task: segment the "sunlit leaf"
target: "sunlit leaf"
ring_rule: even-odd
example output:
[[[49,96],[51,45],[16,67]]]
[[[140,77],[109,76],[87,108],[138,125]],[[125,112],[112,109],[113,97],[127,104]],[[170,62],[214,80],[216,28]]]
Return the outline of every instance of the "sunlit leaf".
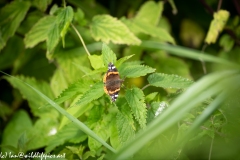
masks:
[[[84,105],[94,100],[99,98],[100,97],[104,94],[103,85],[104,87],[103,82],[99,82],[95,84],[88,90],[88,91],[84,93],[82,97],[77,101],[75,105]]]
[[[89,58],[91,65],[94,69],[99,69],[104,67],[102,55],[91,55],[87,58]]]
[[[91,26],[91,32],[94,39],[98,41],[101,40],[106,43],[108,43],[111,41],[116,44],[129,44],[136,45],[140,44],[141,41],[136,37],[134,35],[122,22],[108,15],[98,15],[93,18]]]
[[[148,80],[149,84],[157,87],[170,88],[178,88],[176,89],[186,88],[193,84],[193,81],[190,80],[176,75],[169,75],[161,73],[153,73],[155,74],[151,74],[148,78]]]
[[[109,63],[111,63],[115,64],[116,60],[116,54],[104,43],[103,42],[102,49],[102,55],[103,61],[106,67],[107,66],[108,66]]]
[[[142,91],[138,88],[135,88],[127,90],[126,95],[126,99],[128,103],[131,108],[133,114],[135,118],[138,122],[140,124],[141,128],[144,128],[146,125],[146,116],[147,112],[146,109],[146,105],[144,101],[144,95]]]
[[[2,8],[0,12],[0,50],[5,46],[8,39],[13,36],[20,24],[24,18],[30,6],[30,3],[27,1],[14,1],[10,3]]]
[[[205,42],[209,44],[214,43],[215,43],[217,39],[219,34],[221,33],[224,28],[227,21],[230,15],[228,11],[224,10],[219,10],[219,11],[214,13],[214,18],[211,22],[207,35],[205,39]]]
[[[55,17],[51,16],[45,16],[37,22],[25,36],[24,41],[26,47],[31,48],[38,44],[39,43],[47,39],[49,31],[49,28],[53,25],[51,24],[55,21]]]
[[[141,65],[122,65],[119,69],[119,71],[121,75],[121,76],[131,78],[135,78],[137,77],[144,76],[149,73],[151,73],[155,71],[156,70],[152,68],[147,66]]]
[[[18,139],[19,139],[21,135],[25,132],[27,132],[31,129],[33,125],[31,120],[29,116],[26,111],[20,110],[14,114],[12,119],[9,122],[3,131],[2,137],[3,139],[1,144],[4,145],[11,145],[16,147],[17,148]],[[9,151],[9,150],[5,148],[1,148],[2,152],[4,152]],[[23,123],[24,123],[24,125],[20,125]]]
[[[141,7],[136,16],[135,19],[140,20],[146,23],[150,24],[154,26],[156,26],[159,20],[163,10],[163,2],[161,2],[161,1],[157,3],[153,1],[146,1]]]
[[[72,123],[70,123],[57,132],[57,134],[50,140],[48,145],[45,150],[46,150],[47,154],[48,153],[54,149],[56,147],[63,144],[68,141],[74,141],[79,143],[87,138],[87,135],[78,128]]]

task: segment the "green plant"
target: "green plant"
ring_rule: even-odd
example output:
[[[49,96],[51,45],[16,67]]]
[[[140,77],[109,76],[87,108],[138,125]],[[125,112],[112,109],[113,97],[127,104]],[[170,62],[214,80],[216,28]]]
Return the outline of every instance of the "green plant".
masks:
[[[115,18],[99,5],[92,5],[93,1],[81,1],[73,0],[63,1],[61,8],[50,0],[40,1],[27,1],[0,2],[3,6],[0,13],[0,47],[1,53],[0,68],[4,74],[2,81],[10,83],[12,87],[12,100],[9,104],[2,99],[1,108],[1,117],[3,122],[8,121],[2,129],[1,149],[3,153],[10,151],[16,154],[22,151],[26,156],[32,151],[38,152],[44,150],[44,154],[65,154],[66,159],[185,159],[194,159],[199,156],[199,150],[204,153],[200,159],[223,158],[239,158],[238,148],[239,135],[239,101],[238,97],[240,85],[238,53],[239,45],[233,45],[234,41],[228,34],[223,34],[219,41],[219,46],[223,46],[218,55],[211,46],[209,51],[188,48],[177,45],[177,40],[170,33],[170,25],[162,14],[164,10],[165,2],[159,1],[135,2],[141,6],[136,15],[132,17]],[[228,23],[229,28],[236,28],[236,37],[239,38],[239,17],[229,18],[229,12],[225,10],[219,10],[214,15],[205,40],[206,44],[216,44],[219,34]],[[102,78],[110,61],[117,67],[124,83],[119,97],[115,104],[104,92]],[[203,41],[202,30],[193,21],[185,20],[183,26],[189,27],[190,35],[197,39],[193,44],[197,46]],[[182,29],[182,40],[188,40],[189,35]],[[169,1],[175,12],[177,12],[174,2]],[[203,67],[205,74],[195,68]],[[226,149],[223,145],[233,149]],[[196,65],[192,62],[201,62]]]

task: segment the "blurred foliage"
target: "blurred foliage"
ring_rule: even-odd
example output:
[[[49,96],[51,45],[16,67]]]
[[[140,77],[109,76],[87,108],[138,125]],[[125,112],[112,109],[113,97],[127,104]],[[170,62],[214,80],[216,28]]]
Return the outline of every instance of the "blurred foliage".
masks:
[[[240,102],[239,98],[240,86],[240,2],[236,0],[228,1],[217,0],[181,1],[167,0],[163,1],[139,0],[134,1],[98,0],[48,0],[16,1],[1,0],[0,5],[0,68],[1,72],[0,87],[0,117],[1,153],[10,152],[14,154],[21,152],[27,155],[32,152],[36,152],[55,155],[64,154],[64,159],[214,159],[240,159],[240,140]],[[110,62],[116,66],[123,82],[119,96],[116,102],[111,102],[111,98],[104,91],[103,77]]]

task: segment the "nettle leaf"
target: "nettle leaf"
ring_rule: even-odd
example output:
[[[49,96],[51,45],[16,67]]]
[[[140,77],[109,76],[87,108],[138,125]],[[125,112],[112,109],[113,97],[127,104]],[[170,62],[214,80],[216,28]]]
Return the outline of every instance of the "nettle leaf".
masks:
[[[89,128],[93,128],[96,124],[99,120],[100,121],[104,113],[104,108],[101,106],[95,106],[91,109],[91,113],[90,111],[87,121],[87,126],[88,124]]]
[[[54,132],[57,130],[58,125],[58,121],[57,117],[54,117],[47,116],[37,119],[33,127],[29,133],[30,141],[28,143],[28,150],[32,150],[44,147],[48,144],[52,137]]]
[[[205,39],[205,42],[209,44],[214,43],[215,43],[218,37],[218,36],[222,31],[230,15],[228,11],[224,10],[219,10],[218,12],[214,13],[214,18],[211,22],[210,27],[208,31],[207,35]]]
[[[53,50],[57,45],[59,41],[60,36],[59,27],[58,29],[58,24],[54,23],[55,24],[52,24],[49,30],[47,40],[47,52],[50,53],[53,51]]]
[[[155,119],[153,118],[157,117],[155,116],[156,112],[160,105],[160,102],[152,102],[150,105],[149,109],[148,107],[147,116],[147,123],[149,123]]]
[[[79,105],[78,106],[87,104],[96,99],[97,99],[103,95],[104,93],[103,86],[104,88],[103,82],[99,82],[95,84],[88,90],[88,91],[84,93],[82,97],[77,101],[75,105]]]
[[[58,146],[62,145],[66,142],[71,141],[73,143],[78,143],[84,141],[87,137],[88,136],[77,127],[76,128],[76,124],[72,123],[69,124],[65,126],[60,130],[57,133],[49,142],[47,147],[45,149],[46,152],[48,153],[52,151],[52,150]]]
[[[26,111],[21,109],[17,111],[16,111],[12,117],[9,121],[6,126],[2,132],[2,141],[1,145],[9,145],[13,146],[17,148],[17,144],[19,139],[22,134],[26,132],[28,133],[31,129],[33,126],[31,119]],[[2,152],[6,152],[9,151],[8,148],[2,147],[1,150]],[[23,124],[25,125],[22,125]]]
[[[136,130],[134,125],[134,121],[131,112],[130,107],[129,107],[126,102],[124,105],[118,106],[120,107],[120,111],[117,113],[116,118],[116,125],[120,142],[123,144],[130,140],[134,138],[135,134],[135,130]]]
[[[115,149],[117,149],[121,148],[121,144],[118,131],[116,120],[117,119],[116,117],[112,119],[110,125],[111,134],[110,137],[110,142],[111,146]],[[120,126],[120,130],[121,129],[124,127]]]
[[[74,117],[79,117],[83,114],[85,113],[93,107],[93,104],[89,103],[89,104],[76,107],[70,107],[66,109],[66,112],[73,116]],[[61,120],[59,127],[59,129],[65,126],[67,124],[72,122],[66,117],[63,117]],[[80,96],[76,97],[76,101],[73,101],[72,104],[76,104],[74,103],[83,95],[78,95]],[[70,106],[72,106],[71,104]]]
[[[158,92],[153,92],[149,94],[148,94],[145,99],[146,99],[146,103],[147,102],[151,101],[157,96]]]
[[[24,41],[25,45],[27,48],[31,48],[38,44],[39,43],[47,39],[49,31],[49,29],[52,25],[55,20],[55,17],[51,16],[45,16],[37,22],[25,36]]]
[[[138,28],[139,31],[143,33],[147,34],[153,37],[155,37],[161,40],[161,41],[168,42],[175,44],[175,40],[174,39],[170,34],[170,33],[166,32],[168,31],[164,29],[159,27],[156,27],[144,22],[145,21],[138,20],[134,20],[132,25],[136,27],[134,28]]]
[[[84,75],[84,77],[87,76],[92,76],[98,74],[98,76],[100,72],[101,73],[108,71],[106,69],[106,67],[102,67],[104,68],[95,69],[97,70],[90,71]]]
[[[133,56],[135,55],[133,54],[128,56],[123,57],[118,60],[117,61],[115,65],[117,67],[122,66],[120,65],[129,59]]]
[[[97,121],[96,123],[95,121],[95,127],[94,125],[93,131],[100,137],[104,140],[106,141],[109,138],[110,134],[110,125],[111,115],[103,115],[102,113],[102,119]],[[88,140],[88,144],[91,151],[97,152],[97,150],[103,145],[91,137],[89,136]]]
[[[40,107],[46,104],[46,101],[42,98],[33,90],[17,79],[20,79],[25,82],[29,84],[49,97],[52,98],[54,97],[50,87],[49,84],[44,81],[39,81],[33,78],[26,77],[22,76],[14,76],[17,78],[9,77],[5,77],[6,80],[15,88],[19,90],[23,97],[23,98],[27,100],[31,109],[31,111],[35,117],[36,116],[42,117],[47,116],[54,118],[52,119],[57,119],[59,115],[59,114],[55,109],[51,107],[47,107],[41,108]]]
[[[115,18],[108,15],[96,15],[98,16],[94,16],[91,26],[91,32],[94,39],[98,41],[101,40],[106,43],[108,43],[111,41],[116,44],[125,44],[134,45],[138,45],[142,42],[122,23],[122,22]]]
[[[134,78],[142,76],[144,76],[149,73],[155,72],[155,69],[152,68],[148,66],[140,65],[122,65],[119,69],[119,71],[122,77]]]
[[[92,55],[88,56],[89,59],[92,67],[95,69],[99,69],[104,67],[102,55]]]
[[[224,50],[225,51],[231,51],[231,50],[235,43],[231,36],[227,34],[224,34],[220,39],[219,44]]]
[[[115,64],[117,57],[116,59],[116,54],[104,43],[103,42],[102,49],[102,55],[103,61],[105,65],[105,66],[109,66],[108,65],[110,62],[114,64]]]
[[[47,49],[48,53],[51,53],[58,43],[61,35],[62,38],[63,46],[65,46],[65,43],[64,38],[71,22],[73,18],[73,9],[69,6],[67,6],[67,7],[61,10],[58,14],[55,21],[53,23],[48,33],[47,42]]]
[[[60,94],[54,101],[59,104],[60,104],[71,98],[72,98],[76,95],[80,93],[82,93],[88,90],[90,87],[92,83],[93,82],[88,80],[88,81],[81,79],[80,80],[75,83],[74,83],[71,85]]]
[[[157,3],[153,1],[148,1],[146,2],[142,5],[135,18],[135,19],[144,21],[144,22],[152,25],[155,26],[158,24],[159,20],[163,10],[163,2],[159,2]]]
[[[59,24],[60,30],[60,34],[62,39],[63,47],[65,47],[65,36],[69,27],[69,26],[73,19],[74,13],[72,7],[68,6],[65,8],[64,9],[64,10],[58,14],[57,19],[57,23]]]
[[[25,17],[26,14],[29,9],[30,5],[30,2],[26,1],[14,1],[9,4],[3,7],[0,12],[0,50],[5,46],[8,39],[13,36],[20,24]]]
[[[147,79],[150,85],[158,87],[169,88],[183,89],[188,87],[194,83],[194,82],[188,79],[175,75],[170,75],[162,73],[153,73],[155,74],[151,74]]]
[[[50,5],[52,2],[52,0],[33,0],[32,2],[35,7],[36,7],[43,12],[45,12],[49,4]]]
[[[59,96],[64,89],[68,88],[68,82],[66,78],[66,75],[64,71],[60,69],[57,69],[54,73],[50,81],[50,86],[53,92],[55,97]],[[48,105],[50,105],[49,103]]]
[[[142,90],[138,88],[134,88],[126,91],[126,95],[125,96],[128,103],[131,108],[133,114],[135,118],[138,122],[139,123],[141,128],[144,128],[146,125],[146,116],[147,112],[146,105],[144,102],[144,95]]]

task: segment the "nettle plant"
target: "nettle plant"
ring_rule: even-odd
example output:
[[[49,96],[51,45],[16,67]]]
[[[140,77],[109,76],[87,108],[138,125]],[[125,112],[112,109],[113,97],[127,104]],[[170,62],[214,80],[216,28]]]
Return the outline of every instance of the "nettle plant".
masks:
[[[12,51],[12,46],[18,44],[17,48],[23,48],[25,56],[19,56],[14,65],[13,73],[21,73],[23,75],[5,76],[5,78],[13,87],[17,89],[16,96],[27,100],[33,119],[28,114],[25,110],[20,110],[14,114],[14,118],[8,123],[3,132],[2,151],[12,150],[16,153],[20,151],[26,153],[43,147],[45,152],[53,154],[66,153],[66,159],[80,158],[85,159],[94,157],[99,159],[158,158],[183,158],[188,152],[187,148],[195,147],[204,142],[204,138],[214,139],[216,135],[222,138],[224,127],[231,118],[227,109],[223,112],[219,107],[231,105],[231,99],[236,100],[236,96],[239,91],[239,65],[224,59],[215,57],[199,51],[177,46],[174,39],[167,30],[167,22],[162,17],[164,2],[146,1],[136,15],[130,19],[125,17],[118,19],[106,14],[96,15],[90,20],[86,18],[77,1],[71,0],[74,7],[65,5],[62,9],[54,5],[50,10],[50,14],[42,16],[37,13],[28,13],[29,9],[34,6],[44,12],[49,4],[39,5],[36,0],[32,3],[25,1],[14,1],[2,8],[0,16],[1,32],[2,38],[0,42],[0,48],[3,52]],[[26,60],[22,57],[31,59],[32,54],[39,53],[45,51],[47,59],[54,62],[56,68],[42,71],[51,74],[50,82],[24,75],[25,72],[20,72]],[[165,51],[178,56],[205,62],[215,63],[225,67],[225,70],[212,73],[195,82],[191,78],[186,64],[180,59],[168,56]],[[103,75],[107,72],[109,63],[113,63],[119,71],[120,77],[124,80],[117,102],[112,102],[110,96],[104,93]],[[227,11],[218,11],[211,25],[218,28],[218,32],[211,26],[205,41],[209,44],[215,42],[219,33],[223,28],[229,15]],[[175,74],[171,74],[157,71],[163,66],[172,67]],[[25,36],[21,41],[14,33],[17,31]],[[132,83],[133,79],[142,81],[141,87]],[[151,55],[142,61],[140,57],[145,53]],[[38,66],[46,63],[35,61]],[[119,53],[124,48],[124,55]],[[84,47],[78,47],[80,43]]]

